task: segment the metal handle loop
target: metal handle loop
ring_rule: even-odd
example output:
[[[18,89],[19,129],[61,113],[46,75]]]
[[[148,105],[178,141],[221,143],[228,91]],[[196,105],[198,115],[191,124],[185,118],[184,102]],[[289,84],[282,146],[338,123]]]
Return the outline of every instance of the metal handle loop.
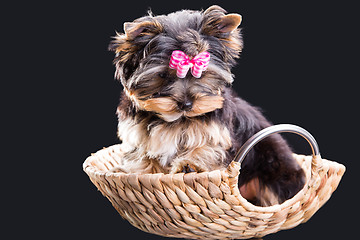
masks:
[[[262,130],[255,134],[247,140],[239,150],[236,155],[233,161],[237,161],[241,164],[244,159],[253,146],[265,138],[273,134],[277,133],[281,133],[285,132],[294,133],[299,135],[306,139],[310,146],[311,146],[312,152],[313,157],[321,155],[320,154],[320,153],[318,145],[314,137],[306,130],[298,126],[290,124],[277,124],[279,125],[274,125],[266,128]]]

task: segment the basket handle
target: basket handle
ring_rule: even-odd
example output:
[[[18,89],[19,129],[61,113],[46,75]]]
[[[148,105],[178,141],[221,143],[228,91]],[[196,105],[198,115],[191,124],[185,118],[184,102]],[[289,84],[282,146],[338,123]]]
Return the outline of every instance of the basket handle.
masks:
[[[239,150],[235,156],[233,161],[238,162],[241,164],[252,147],[253,147],[259,142],[265,138],[273,134],[286,132],[293,133],[297,134],[303,137],[309,144],[311,146],[313,158],[317,157],[315,156],[320,156],[320,153],[318,145],[314,137],[306,130],[298,126],[290,124],[277,124],[279,125],[274,125],[266,128],[262,130],[255,134],[247,140]]]

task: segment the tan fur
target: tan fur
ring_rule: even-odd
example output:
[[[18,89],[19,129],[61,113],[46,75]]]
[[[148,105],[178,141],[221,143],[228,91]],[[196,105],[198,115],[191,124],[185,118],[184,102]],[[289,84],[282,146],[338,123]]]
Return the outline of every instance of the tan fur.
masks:
[[[211,170],[223,167],[223,162],[226,157],[226,152],[231,146],[230,133],[226,127],[212,122],[207,124],[200,120],[190,119],[185,124],[179,124],[163,123],[151,128],[146,125],[146,121],[142,121],[136,124],[136,120],[129,119],[119,120],[118,133],[119,137],[123,142],[123,149],[126,150],[123,160],[124,164],[123,169],[129,172],[142,171],[149,171],[149,169],[144,170],[144,165],[152,163],[154,165],[153,160],[161,163],[155,168],[151,167],[151,171],[170,172],[176,172],[181,171],[181,168],[188,163],[196,167],[196,171],[204,171]]]
[[[136,105],[140,110],[144,110],[157,113],[160,117],[169,122],[176,120],[182,116],[193,117],[205,114],[205,113],[210,112],[223,107],[224,97],[220,96],[221,92],[220,91],[214,96],[210,96],[198,94],[195,98],[193,105],[192,111],[183,112],[179,111],[177,107],[177,102],[173,99],[169,97],[150,98],[146,100],[141,100],[136,97],[136,92],[124,89],[127,95]]]
[[[280,203],[279,200],[278,196],[266,186],[261,187],[263,188],[258,188],[257,191],[257,198],[260,199],[260,205],[263,206],[272,206]]]
[[[267,187],[266,186],[260,187],[259,178],[255,178],[243,185],[239,189],[242,196],[247,199],[251,201],[255,200],[256,199],[260,199],[260,205],[263,206],[272,206],[280,203],[278,197]]]
[[[243,46],[243,45],[242,41],[232,36],[229,37],[230,41],[225,41],[224,43],[228,48],[233,49],[238,52],[242,52]],[[237,30],[233,30],[238,32],[241,30],[235,29]]]
[[[194,117],[213,111],[217,109],[222,108],[223,104],[223,97],[219,96],[212,96],[200,95],[196,97],[193,104],[194,106],[192,110],[187,112],[179,112],[177,109],[177,103],[172,99],[168,97],[155,98],[151,98],[147,100],[143,101],[139,100],[138,101],[140,108],[147,111],[151,111],[159,114],[168,120],[170,117],[174,118],[174,120],[178,119],[182,115],[190,117]]]
[[[215,111],[213,110],[219,109],[223,107],[223,102],[224,100],[222,96],[209,96],[203,95],[205,96],[200,95],[195,98],[193,110],[187,113],[186,112],[186,116],[192,117],[204,114],[208,112]]]
[[[147,111],[162,113],[162,112],[167,113],[167,112],[171,113],[175,111],[176,111],[177,105],[175,101],[170,98],[166,97],[162,97],[160,98],[151,98],[147,100],[143,101],[140,100],[139,103],[141,104],[139,104],[141,108]]]

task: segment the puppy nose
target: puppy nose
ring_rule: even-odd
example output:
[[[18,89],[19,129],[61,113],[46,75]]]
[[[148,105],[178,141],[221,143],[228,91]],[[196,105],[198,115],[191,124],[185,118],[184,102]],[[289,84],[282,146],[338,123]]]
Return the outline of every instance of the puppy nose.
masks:
[[[187,100],[183,102],[179,102],[178,105],[179,109],[183,111],[189,111],[191,110],[193,105],[192,101],[188,100]]]

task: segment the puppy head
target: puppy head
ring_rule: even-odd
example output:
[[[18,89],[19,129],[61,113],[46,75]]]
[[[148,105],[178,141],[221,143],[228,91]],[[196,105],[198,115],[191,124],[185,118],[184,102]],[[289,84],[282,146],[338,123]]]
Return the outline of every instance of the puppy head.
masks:
[[[138,110],[154,112],[165,121],[171,122],[184,117],[196,117],[223,107],[223,99],[222,95],[223,89],[231,84],[233,80],[231,68],[235,63],[235,59],[239,57],[242,47],[242,41],[238,27],[241,21],[241,16],[237,14],[226,14],[226,11],[218,6],[213,6],[204,11],[197,11],[183,10],[168,15],[154,16],[150,13],[146,16],[124,24],[124,34],[117,34],[108,48],[116,53],[114,61],[116,68],[115,77],[121,81],[125,91]],[[206,70],[202,74],[200,78],[195,78],[190,72],[183,78],[177,77],[176,70],[169,68],[171,53],[176,50],[182,50],[190,59],[201,53],[207,51],[210,55],[210,61]]]

